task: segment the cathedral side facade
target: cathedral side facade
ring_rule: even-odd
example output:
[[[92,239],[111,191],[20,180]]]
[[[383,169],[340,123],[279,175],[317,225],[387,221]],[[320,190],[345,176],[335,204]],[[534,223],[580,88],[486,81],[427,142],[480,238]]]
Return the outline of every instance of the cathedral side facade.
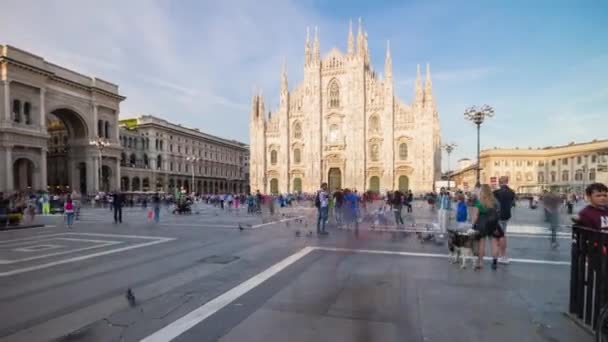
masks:
[[[441,152],[440,126],[428,64],[424,83],[418,65],[413,102],[408,105],[395,96],[390,48],[387,44],[383,78],[377,76],[370,64],[367,34],[360,23],[356,39],[350,27],[346,54],[334,48],[321,59],[318,34],[316,30],[312,44],[308,32],[305,45],[304,81],[289,91],[285,66],[281,76],[281,92],[278,110],[266,112],[263,95],[253,95],[250,116],[250,182],[252,192],[258,190],[264,193],[315,192],[322,182],[327,182],[331,191],[340,188],[348,188],[362,191],[411,190],[416,193],[430,191],[440,175]]]

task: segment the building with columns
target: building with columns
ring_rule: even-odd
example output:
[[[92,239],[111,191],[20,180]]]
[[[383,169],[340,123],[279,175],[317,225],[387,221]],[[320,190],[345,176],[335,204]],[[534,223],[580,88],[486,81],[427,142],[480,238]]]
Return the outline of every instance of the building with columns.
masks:
[[[68,190],[91,194],[103,189],[109,190],[118,189],[120,185],[120,154],[122,149],[118,139],[118,120],[120,103],[126,98],[119,94],[118,86],[95,77],[87,76],[51,63],[38,56],[8,45],[0,45],[0,191],[31,190]],[[102,148],[95,143],[102,136],[105,143]]]
[[[197,129],[187,128],[150,115],[144,115],[136,118],[120,120],[120,140],[123,150],[121,154],[120,164],[122,169],[121,186],[122,191],[162,191],[171,193],[177,189],[207,194],[228,192],[241,193],[249,191],[248,182],[249,178],[248,169],[249,150],[246,144],[233,140],[224,139],[202,132]]]
[[[440,124],[433,95],[431,78],[428,64],[424,83],[418,66],[413,103],[407,104],[396,97],[390,48],[387,44],[383,77],[377,74],[370,63],[367,35],[360,21],[356,39],[350,26],[346,53],[334,48],[321,58],[319,37],[316,29],[312,43],[307,32],[305,47],[304,81],[289,90],[286,70],[283,66],[279,107],[273,112],[266,112],[264,98],[261,93],[253,95],[250,122],[250,181],[252,189],[268,193],[300,191],[313,192],[324,182],[328,182],[331,190],[339,188],[380,191],[398,189],[419,192],[432,191],[435,180],[440,178]]]
[[[496,186],[500,176],[507,176],[509,180],[509,186],[519,193],[539,193],[543,191],[552,189],[563,192],[577,191],[581,192],[587,184],[598,181],[603,182],[608,182],[608,140],[595,140],[579,143],[572,142],[568,144],[559,146],[549,146],[541,148],[495,148],[480,151],[480,182]],[[475,184],[477,164],[463,164],[462,168],[451,173],[451,178],[457,188],[465,190],[472,190]]]

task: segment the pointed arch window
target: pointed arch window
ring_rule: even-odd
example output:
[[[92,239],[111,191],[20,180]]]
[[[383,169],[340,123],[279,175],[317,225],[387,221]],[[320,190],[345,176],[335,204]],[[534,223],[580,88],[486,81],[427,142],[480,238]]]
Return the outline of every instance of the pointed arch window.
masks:
[[[377,133],[380,131],[380,127],[379,120],[378,116],[374,115],[375,116],[371,116],[369,120],[369,132],[372,133]]]
[[[302,130],[301,123],[296,121],[294,124],[293,129],[293,135],[294,139],[301,139],[302,137]]]
[[[399,159],[402,160],[406,160],[408,155],[408,151],[407,144],[405,143],[401,143],[399,146]]]
[[[338,82],[336,80],[332,80],[329,85],[328,90],[329,104],[329,108],[336,108],[340,106],[340,91]]]
[[[375,143],[371,145],[370,152],[370,157],[371,161],[375,162],[378,161],[379,157],[379,145]]]
[[[276,150],[272,150],[271,153],[270,160],[271,158],[270,162],[271,160],[271,165],[276,165],[277,163],[277,152]]]
[[[299,148],[295,148],[293,153],[294,157],[294,163],[296,164],[300,164],[301,162],[301,150]]]

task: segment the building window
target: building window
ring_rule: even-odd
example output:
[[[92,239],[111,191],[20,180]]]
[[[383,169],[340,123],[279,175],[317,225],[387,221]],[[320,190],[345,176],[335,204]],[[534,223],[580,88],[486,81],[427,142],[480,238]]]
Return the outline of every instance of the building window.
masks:
[[[293,135],[294,139],[301,139],[302,137],[302,130],[301,123],[297,121],[294,123],[293,130]]]
[[[127,166],[127,160],[126,160],[127,158],[125,153],[121,153],[120,167],[121,166]]]
[[[14,122],[19,123],[21,122],[21,101],[19,100],[14,100],[13,103],[13,118]]]
[[[159,140],[157,139],[155,139],[155,148],[158,152],[159,148]]]
[[[589,176],[589,181],[595,181],[596,177],[596,170],[595,168],[591,168],[590,170],[589,168],[589,173],[588,178]]]
[[[178,145],[177,149],[179,154],[180,152],[181,154],[181,145]]]
[[[556,164],[556,160],[552,160],[551,162],[551,166],[555,166]]]
[[[551,171],[550,175],[551,177],[551,182],[556,182],[556,173],[555,171]]]
[[[405,143],[401,143],[399,146],[399,159],[402,160],[406,160],[408,156],[408,151],[407,144]]]
[[[185,172],[189,172],[189,168],[188,164],[185,164]]]
[[[379,119],[376,115],[374,115],[370,117],[369,122],[369,132],[372,133],[379,133],[380,130]]]
[[[371,161],[375,162],[378,161],[379,157],[379,145],[377,144],[372,144],[370,148],[370,157]]]
[[[538,161],[538,166],[541,167],[545,165],[544,161]]]
[[[581,164],[582,162],[582,157],[581,156],[577,156],[577,164]]]
[[[339,86],[337,80],[333,79],[330,83],[328,88],[329,98],[329,107],[332,108],[336,108],[340,106],[340,93]]]
[[[533,166],[533,161],[529,160],[528,162],[527,160],[527,166],[529,167]]]
[[[563,158],[562,161],[563,166],[564,165],[568,165],[568,158]]]
[[[173,152],[173,146],[174,145],[170,144],[170,152]]]
[[[25,102],[24,105],[24,118],[25,124],[30,125],[31,123],[31,105],[29,102]]]
[[[178,170],[176,171],[181,172],[182,168],[182,164],[181,163],[178,163],[177,167],[178,165]]]
[[[528,181],[528,182],[533,180],[533,177],[532,172],[527,172],[526,175],[526,181]]]
[[[591,161],[592,163],[596,163],[597,159],[597,154],[596,156],[595,154],[591,156]]]
[[[577,170],[575,173],[575,181],[582,181],[583,179],[583,172],[581,170]]]
[[[174,163],[172,162],[170,162],[170,171],[173,171],[174,169]]]
[[[522,165],[522,161],[521,160],[517,160],[516,162],[516,166],[519,167],[523,166]]]
[[[104,135],[104,128],[103,121],[98,119],[97,128],[98,137],[102,138]]]
[[[104,135],[106,139],[109,139],[110,137],[110,126],[108,121],[105,121],[104,126]]]
[[[567,170],[563,170],[565,171],[562,171],[562,176],[561,180],[565,182],[565,181],[569,181],[569,172]],[[564,160],[566,160],[565,158]]]
[[[504,162],[504,166],[507,166],[508,168],[509,164],[509,161],[505,160]]]
[[[294,152],[294,163],[299,164],[301,161],[301,152],[299,148],[295,148],[293,154]]]
[[[538,172],[538,183],[544,183],[545,179],[544,181],[544,173],[542,172]]]
[[[494,166],[498,167],[499,165],[500,167],[500,161],[494,161]]]
[[[522,180],[522,176],[521,172],[517,172],[516,175],[516,181],[520,181]]]
[[[277,152],[276,150],[272,150],[271,153],[270,159],[271,161],[271,165],[276,165],[277,161]]]
[[[149,162],[147,154],[144,154],[143,157],[143,162],[145,167],[148,168],[149,166]]]
[[[162,159],[161,155],[158,155],[157,158],[156,165],[156,167],[159,171],[162,167]]]
[[[134,153],[130,155],[130,165],[131,167],[135,167],[136,165],[136,157]]]

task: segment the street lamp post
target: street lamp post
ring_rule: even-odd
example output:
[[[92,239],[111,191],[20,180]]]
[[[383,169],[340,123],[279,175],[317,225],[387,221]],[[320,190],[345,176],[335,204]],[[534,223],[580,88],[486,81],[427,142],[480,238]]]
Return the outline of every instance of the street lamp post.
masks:
[[[442,147],[446,152],[448,154],[448,158],[447,171],[450,172],[451,172],[450,167],[450,156],[454,149],[454,148],[458,146],[454,143],[448,143],[450,144],[446,144],[442,145]],[[449,191],[450,189],[450,187],[451,173],[449,173],[448,176],[448,182],[447,187]]]
[[[481,184],[480,181],[480,126],[484,121],[486,117],[494,117],[494,110],[491,106],[483,104],[481,107],[473,106],[467,108],[464,113],[465,119],[473,122],[477,127],[477,156],[476,179],[476,187],[479,188]]]
[[[92,146],[98,147],[97,148],[99,152],[99,166],[97,172],[98,170],[98,184],[96,184],[98,189],[95,190],[99,191],[100,184],[99,184],[102,179],[102,154],[103,150],[105,147],[110,145],[109,141],[100,137],[96,138],[88,143]]]
[[[187,157],[186,160],[190,162],[191,162],[191,183],[190,187],[192,187],[189,189],[191,193],[195,191],[191,191],[194,189],[194,174],[195,162],[196,162],[202,159],[197,157],[191,156],[193,157]]]

